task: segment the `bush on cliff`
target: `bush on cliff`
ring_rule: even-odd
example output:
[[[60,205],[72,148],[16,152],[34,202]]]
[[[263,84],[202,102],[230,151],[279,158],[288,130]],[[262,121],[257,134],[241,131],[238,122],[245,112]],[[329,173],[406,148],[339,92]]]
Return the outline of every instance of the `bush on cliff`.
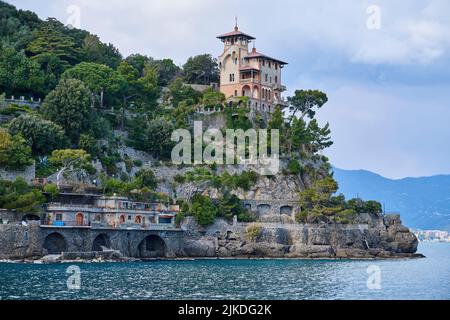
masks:
[[[15,210],[19,212],[33,213],[39,211],[40,206],[45,202],[45,198],[40,190],[29,186],[23,178],[18,178],[14,181],[0,181],[0,208],[11,210]]]

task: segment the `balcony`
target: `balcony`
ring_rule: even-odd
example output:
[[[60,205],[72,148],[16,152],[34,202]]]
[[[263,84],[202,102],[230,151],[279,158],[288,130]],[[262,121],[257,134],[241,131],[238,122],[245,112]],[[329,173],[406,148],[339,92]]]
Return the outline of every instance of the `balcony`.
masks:
[[[275,84],[274,86],[274,90],[283,92],[287,90],[286,86],[279,84]]]

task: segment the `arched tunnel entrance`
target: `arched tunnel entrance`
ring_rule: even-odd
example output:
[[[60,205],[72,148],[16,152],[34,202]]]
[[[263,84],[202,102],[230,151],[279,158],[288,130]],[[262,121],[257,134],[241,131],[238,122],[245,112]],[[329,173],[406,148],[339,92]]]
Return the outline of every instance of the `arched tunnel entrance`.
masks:
[[[52,233],[45,238],[43,247],[48,251],[48,254],[60,254],[66,251],[67,251],[67,242],[64,237],[60,234],[55,232],[56,233]]]
[[[166,257],[166,245],[164,241],[161,237],[155,235],[151,235],[149,236],[148,236],[139,244],[138,251],[139,258],[162,258]]]
[[[102,252],[103,250],[103,248],[109,248],[110,246],[110,241],[109,237],[105,234],[100,234],[94,239],[92,247],[92,251],[97,252]]]
[[[41,220],[39,216],[37,215],[32,214],[28,214],[23,216],[22,221],[26,222],[35,221],[39,221]]]

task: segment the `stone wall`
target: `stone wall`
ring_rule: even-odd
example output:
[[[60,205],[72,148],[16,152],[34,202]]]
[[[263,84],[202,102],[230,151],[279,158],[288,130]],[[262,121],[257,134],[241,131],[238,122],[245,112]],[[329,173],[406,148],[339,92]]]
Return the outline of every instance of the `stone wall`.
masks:
[[[185,251],[188,256],[201,257],[205,255],[212,257],[254,257],[277,258],[394,258],[415,257],[419,240],[402,224],[398,216],[388,216],[362,215],[359,224],[341,225],[337,224],[327,225],[310,224],[302,225],[297,224],[257,223],[262,230],[255,240],[248,239],[247,229],[251,224],[230,224],[220,219],[213,225],[198,233],[200,229],[191,218],[186,219],[182,226],[187,236],[185,243]]]
[[[26,226],[16,224],[0,225],[0,260],[7,259],[30,259],[37,258],[42,256],[42,247],[41,242],[42,242],[39,222],[31,222]]]
[[[17,171],[19,170],[7,170],[3,168],[0,168],[0,180],[5,180],[12,181],[16,180],[16,178],[20,177],[24,179],[25,181],[30,182],[34,181],[35,177],[35,164],[29,166],[23,170]]]

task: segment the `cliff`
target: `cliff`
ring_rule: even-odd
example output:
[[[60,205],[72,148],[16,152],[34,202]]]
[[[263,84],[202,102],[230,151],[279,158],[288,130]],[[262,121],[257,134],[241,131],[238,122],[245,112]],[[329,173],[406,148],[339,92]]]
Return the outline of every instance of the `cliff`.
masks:
[[[344,225],[334,224],[323,225],[313,224],[306,225],[265,223],[251,224],[238,224],[231,225],[221,219],[213,225],[203,230],[191,219],[184,221],[183,228],[187,235],[184,248],[186,255],[191,257],[250,258],[346,258],[400,258],[423,257],[417,253],[418,239],[402,224],[399,216],[390,216],[362,215],[357,224]]]

